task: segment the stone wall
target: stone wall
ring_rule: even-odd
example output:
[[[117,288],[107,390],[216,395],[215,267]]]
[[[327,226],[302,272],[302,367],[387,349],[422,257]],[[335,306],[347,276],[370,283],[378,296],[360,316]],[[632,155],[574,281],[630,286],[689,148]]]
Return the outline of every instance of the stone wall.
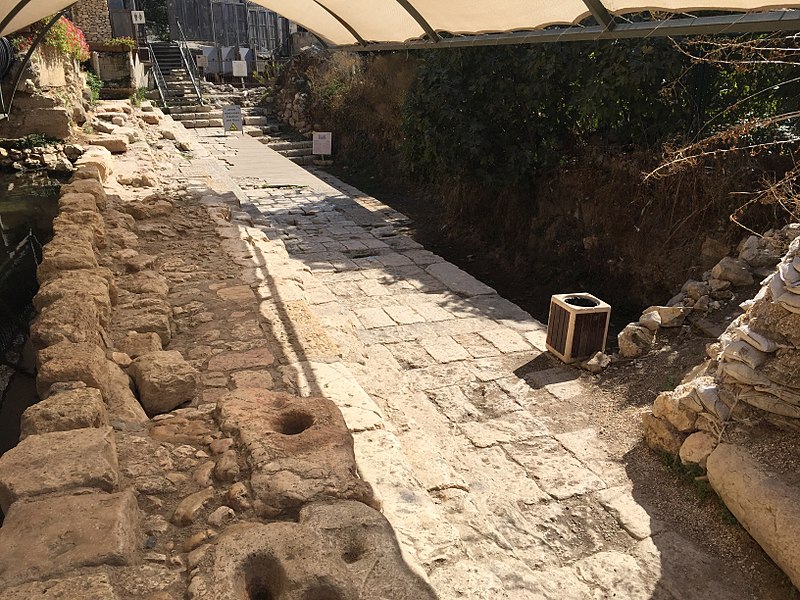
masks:
[[[81,28],[87,40],[90,44],[102,42],[113,37],[109,9],[107,0],[81,0],[73,9],[73,19],[77,26]]]
[[[64,139],[70,136],[74,124],[83,125],[87,105],[83,95],[85,87],[85,79],[77,62],[73,59],[65,57],[50,47],[42,46],[36,50],[19,86],[9,120],[0,122],[0,137],[16,138],[35,133],[43,134],[56,139]]]

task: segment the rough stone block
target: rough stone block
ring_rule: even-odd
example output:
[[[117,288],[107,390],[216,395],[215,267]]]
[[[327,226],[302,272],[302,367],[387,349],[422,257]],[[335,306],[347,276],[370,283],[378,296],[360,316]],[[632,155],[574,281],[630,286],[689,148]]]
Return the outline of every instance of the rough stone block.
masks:
[[[166,347],[172,339],[172,307],[161,298],[142,298],[119,305],[112,319],[113,336],[116,341],[131,331],[142,333],[156,333],[161,340],[162,347]]]
[[[108,149],[95,145],[88,148],[78,161],[76,161],[76,165],[79,169],[75,176],[77,177],[81,171],[81,167],[94,167],[97,171],[97,175],[101,182],[105,182],[113,172],[112,166],[113,162],[111,153]]]
[[[686,436],[677,431],[666,419],[656,417],[651,413],[645,413],[642,417],[645,441],[650,448],[654,450],[668,453],[674,455],[678,455],[679,450]]]
[[[43,259],[37,270],[37,280],[42,284],[58,276],[65,271],[75,270],[94,269],[98,268],[98,262],[91,242],[84,240],[78,240],[57,234],[43,249]]]
[[[70,297],[63,297],[56,300],[41,309],[31,326],[31,341],[35,349],[41,349],[62,342],[71,342],[75,343],[86,342],[97,345],[101,345],[100,319],[95,302],[89,294],[77,291]]]
[[[151,270],[144,270],[133,274],[122,277],[118,282],[119,287],[128,291],[139,294],[153,294],[159,296],[166,296],[169,291],[169,287],[166,278]]]
[[[377,600],[388,598],[395,600],[432,600],[438,597],[427,582],[409,568],[402,555],[391,526],[380,513],[359,502],[312,503],[301,510],[298,523],[275,523],[267,525],[246,524],[229,527],[202,559],[189,588],[190,600],[234,600],[242,597],[241,592],[251,598],[280,598],[284,600],[302,600],[312,598],[358,598],[362,600]]]
[[[3,590],[3,600],[30,600],[34,598],[38,600],[69,600],[73,599],[88,600],[117,600],[117,596],[110,582],[108,574],[103,573],[98,573],[75,577],[30,583]]]
[[[58,278],[53,279],[42,286],[33,301],[35,308],[40,311],[60,299],[66,299],[70,300],[81,294],[90,296],[95,306],[101,326],[104,328],[108,328],[111,311],[112,297],[116,297],[116,289],[109,284],[110,272],[105,272],[101,269],[95,270],[80,270],[63,272]]]
[[[251,480],[257,512],[269,517],[296,512],[302,505],[316,500],[332,498],[357,500],[377,508],[378,504],[368,483],[358,477],[352,438],[341,414],[331,401],[323,398],[298,398],[261,389],[240,389],[222,397],[218,402],[217,418],[223,431],[239,438],[252,470]]]
[[[112,153],[122,153],[127,152],[129,140],[127,136],[115,136],[111,137],[97,138],[90,140],[91,145],[104,147]]]
[[[74,192],[64,193],[62,188],[62,193],[58,201],[59,210],[68,212],[85,211],[83,210],[97,211],[97,204],[94,195],[87,193],[80,193]]]
[[[242,352],[224,352],[214,356],[210,359],[207,367],[209,371],[228,371],[261,368],[267,367],[273,364],[275,360],[274,355],[266,348],[256,348]]]
[[[36,501],[16,503],[9,511],[0,532],[0,588],[69,573],[80,567],[107,565],[123,566],[132,563],[140,544],[138,507],[133,492],[128,490],[117,494],[99,493],[75,496],[62,496]]]
[[[71,237],[74,231],[83,229],[90,233],[92,242],[95,248],[105,248],[107,244],[105,223],[102,217],[98,212],[91,210],[76,211],[64,212],[54,219],[53,228],[56,235],[63,231]]]
[[[91,194],[94,198],[96,207],[101,210],[106,208],[107,204],[107,196],[102,184],[98,181],[90,179],[76,179],[61,187],[61,193],[62,197],[67,194]]]
[[[21,434],[22,440],[28,436],[53,432],[87,428],[91,427],[100,428],[108,425],[108,418],[104,401],[98,389],[86,387],[57,393],[26,409],[22,416],[21,423]]]
[[[163,348],[160,337],[155,333],[139,333],[132,331],[116,342],[117,349],[134,359],[146,354],[162,351]]]
[[[162,351],[143,355],[134,360],[130,368],[130,372],[138,390],[141,404],[150,416],[170,411],[180,405],[193,400],[199,381],[199,374],[182,356],[179,351]]]
[[[91,428],[42,434],[28,437],[0,458],[0,507],[6,514],[11,505],[20,498],[27,498],[55,492],[65,493],[77,489],[95,489],[110,492],[117,488],[119,478],[116,451],[112,428],[106,427],[101,429]]]
[[[97,346],[87,343],[76,343],[62,342],[40,351],[37,356],[38,369],[37,380],[37,389],[41,397],[45,397],[52,384],[73,381],[80,381],[91,387],[99,389],[108,407],[108,413],[111,423],[143,424],[149,420],[130,389],[130,380],[117,365],[107,359],[104,352]]]

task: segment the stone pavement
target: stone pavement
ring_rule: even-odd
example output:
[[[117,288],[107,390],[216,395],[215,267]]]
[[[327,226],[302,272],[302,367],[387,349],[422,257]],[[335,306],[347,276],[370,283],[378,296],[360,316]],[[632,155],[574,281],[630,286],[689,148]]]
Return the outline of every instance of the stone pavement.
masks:
[[[594,390],[544,352],[545,327],[495,291],[401,233],[407,217],[322,173],[319,178],[248,137],[222,136],[210,130],[199,141],[193,166],[183,170],[188,179],[202,179],[217,191],[235,191],[243,210],[233,215],[248,249],[234,248],[231,255],[262,300],[261,326],[284,350],[280,360],[284,381],[303,396],[323,395],[337,403],[353,435],[359,472],[374,488],[409,560],[419,565],[442,598],[499,599],[665,598],[722,600],[739,596],[736,572],[660,524],[638,503],[621,457],[610,454],[589,415]]]

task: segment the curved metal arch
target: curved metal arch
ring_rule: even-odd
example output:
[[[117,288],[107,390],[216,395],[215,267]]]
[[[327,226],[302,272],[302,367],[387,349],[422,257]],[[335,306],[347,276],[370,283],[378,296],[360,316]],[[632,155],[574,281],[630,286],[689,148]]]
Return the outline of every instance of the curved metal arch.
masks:
[[[32,0],[20,0],[9,12],[1,22],[0,20],[0,33],[2,33],[10,23]]]
[[[422,28],[433,42],[437,42],[441,40],[441,38],[416,8],[407,0],[396,0],[406,11]]]
[[[360,45],[365,46],[368,44],[353,27],[336,13],[332,10],[323,4],[318,0],[312,0],[327,12],[334,18],[343,26],[347,29],[350,34],[355,38]]]

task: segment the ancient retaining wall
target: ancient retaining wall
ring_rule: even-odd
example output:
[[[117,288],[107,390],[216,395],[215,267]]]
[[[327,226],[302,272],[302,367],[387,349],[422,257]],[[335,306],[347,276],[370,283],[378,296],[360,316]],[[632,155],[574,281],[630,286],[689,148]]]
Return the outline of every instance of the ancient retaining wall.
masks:
[[[108,0],[82,0],[72,9],[73,15],[73,20],[84,33],[87,40],[90,44],[102,42],[113,37],[111,22],[108,4]]]
[[[0,137],[17,138],[36,133],[43,134],[56,139],[65,139],[71,136],[73,125],[82,125],[86,119],[85,115],[90,106],[84,96],[85,80],[78,63],[73,59],[65,57],[50,47],[42,46],[34,52],[31,63],[22,78],[9,119],[0,122]]]
[[[285,600],[316,598],[435,598],[430,586],[408,567],[371,486],[358,476],[351,437],[341,412],[330,399],[290,395],[279,377],[280,344],[271,346],[259,325],[277,306],[273,298],[256,296],[261,252],[280,252],[280,247],[240,220],[236,195],[215,192],[204,178],[188,190],[160,175],[193,147],[148,104],[136,115],[127,101],[98,106],[97,122],[110,123],[111,133],[93,135],[71,182],[62,188],[53,241],[46,245],[38,276],[42,287],[34,300],[38,313],[30,331],[37,358],[37,387],[42,400],[23,414],[21,443],[0,458],[0,505],[6,518],[0,530],[0,597],[10,600],[47,597],[157,600],[271,598]],[[286,282],[297,278],[287,261]]]

